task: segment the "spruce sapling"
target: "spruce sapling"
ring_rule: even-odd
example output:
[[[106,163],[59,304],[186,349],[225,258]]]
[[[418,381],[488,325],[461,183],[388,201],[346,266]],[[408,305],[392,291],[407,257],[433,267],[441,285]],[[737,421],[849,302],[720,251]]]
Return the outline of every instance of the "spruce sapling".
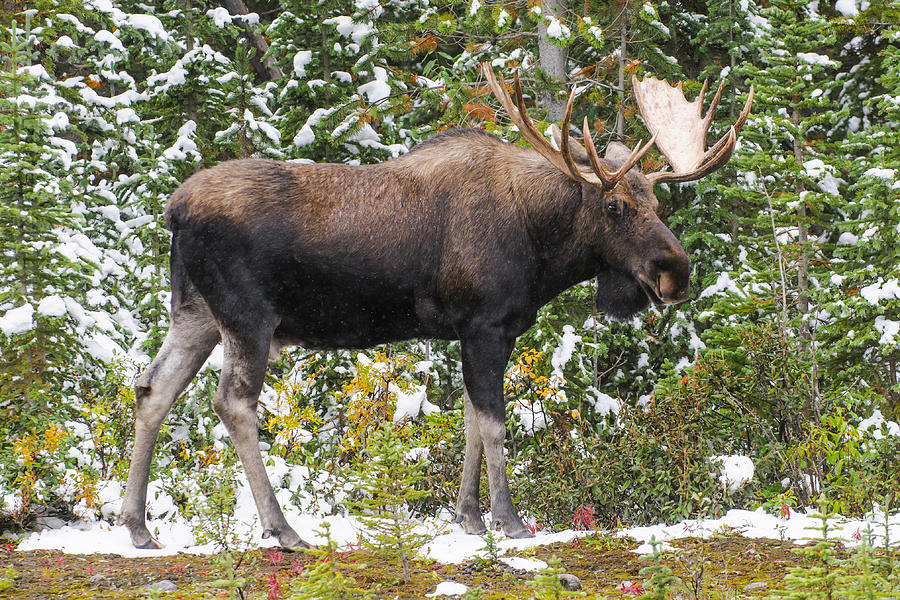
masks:
[[[341,569],[353,568],[342,561],[341,554],[337,551],[338,545],[331,537],[330,532],[331,525],[326,520],[317,532],[320,536],[325,538],[325,543],[316,548],[307,551],[315,558],[315,564],[308,567],[292,585],[288,600],[353,600],[371,598],[371,592],[357,587],[355,578],[341,574]]]
[[[369,438],[365,452],[366,458],[357,462],[353,472],[356,489],[362,494],[359,499],[348,504],[351,511],[368,528],[362,539],[363,546],[378,555],[397,564],[401,568],[404,583],[410,583],[410,563],[419,548],[428,540],[427,536],[415,532],[416,523],[412,519],[408,511],[408,503],[425,497],[429,493],[416,488],[424,480],[423,459],[411,460],[407,457],[408,449],[392,425],[386,424]]]

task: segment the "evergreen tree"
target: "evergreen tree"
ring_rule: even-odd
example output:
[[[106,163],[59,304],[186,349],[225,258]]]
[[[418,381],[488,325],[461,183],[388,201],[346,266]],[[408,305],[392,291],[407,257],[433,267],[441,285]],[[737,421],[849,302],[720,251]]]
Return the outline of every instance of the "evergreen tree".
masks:
[[[408,449],[393,426],[387,424],[367,439],[366,454],[367,460],[358,462],[359,466],[354,474],[356,488],[363,496],[350,504],[351,510],[367,528],[363,540],[364,546],[398,565],[401,569],[403,582],[410,583],[410,563],[414,558],[418,549],[428,540],[427,536],[415,532],[416,524],[410,515],[409,503],[427,496],[428,492],[417,488],[424,479],[422,460],[408,459]]]
[[[893,92],[900,87],[900,29],[895,25],[883,33],[890,43],[874,61],[883,65],[876,83],[883,91],[868,97],[864,108],[865,116],[857,133],[849,134],[850,145],[856,158],[850,163],[851,197],[841,209],[843,218],[833,260],[834,270],[831,280],[835,293],[825,308],[832,317],[823,331],[823,339],[833,350],[828,357],[828,369],[845,384],[874,395],[889,400],[881,407],[896,414],[900,406],[900,389],[898,385],[898,354],[897,323],[900,319],[900,264],[898,252],[900,237],[896,224],[900,221],[900,137],[896,125],[900,116]]]
[[[331,524],[326,521],[322,523],[322,529],[316,532],[325,539],[325,543],[314,549],[308,551],[315,557],[315,563],[304,570],[300,577],[295,580],[291,587],[289,600],[353,600],[371,597],[371,591],[356,587],[356,580],[352,577],[342,574],[342,570],[352,568],[350,564],[343,561],[336,542],[331,538],[330,531]]]
[[[826,512],[822,502],[819,512],[810,516],[819,520],[819,525],[813,529],[819,532],[811,544],[795,549],[796,553],[805,559],[805,565],[790,569],[783,582],[784,590],[778,592],[777,597],[787,600],[830,600],[835,597],[842,571],[835,547],[835,540],[829,537],[830,533],[829,519],[833,519],[834,515]]]

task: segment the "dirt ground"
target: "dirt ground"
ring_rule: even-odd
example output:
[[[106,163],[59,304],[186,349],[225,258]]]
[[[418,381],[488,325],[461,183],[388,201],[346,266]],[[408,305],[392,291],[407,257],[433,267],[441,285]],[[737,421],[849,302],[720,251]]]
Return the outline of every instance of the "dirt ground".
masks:
[[[129,559],[113,555],[69,555],[48,551],[17,552],[5,540],[0,551],[0,598],[45,599],[106,599],[159,598],[168,599],[229,598],[224,556],[175,555],[156,558]],[[790,542],[748,539],[732,534],[705,540],[687,539],[672,542],[676,550],[665,553],[662,561],[683,580],[675,597],[698,600],[758,598],[778,587],[789,567],[801,563]],[[483,590],[482,599],[532,598],[534,590],[525,584],[534,578],[534,573],[519,572],[498,563],[479,561],[454,566],[415,561],[410,584],[399,581],[400,568],[364,552],[349,552],[342,556],[342,572],[356,580],[357,587],[372,590],[375,598],[421,599],[445,579]],[[514,555],[543,559],[560,558],[560,567],[579,578],[587,598],[629,598],[640,594],[647,578],[638,573],[648,563],[630,551],[639,544],[633,540],[597,534],[573,542],[540,547]],[[245,579],[233,597],[271,600],[290,597],[290,589],[315,558],[305,553],[285,553],[269,549],[234,553],[233,560],[235,577]]]

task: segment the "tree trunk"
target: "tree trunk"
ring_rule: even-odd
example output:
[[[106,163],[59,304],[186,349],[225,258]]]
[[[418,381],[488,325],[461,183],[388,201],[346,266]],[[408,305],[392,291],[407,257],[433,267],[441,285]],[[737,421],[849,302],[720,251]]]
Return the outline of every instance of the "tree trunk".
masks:
[[[619,98],[616,123],[616,131],[617,135],[620,140],[624,138],[624,123],[625,119],[624,115],[625,103],[625,66],[627,47],[627,30],[628,8],[627,3],[625,3],[620,14],[620,44],[618,56],[618,98]]]
[[[539,68],[551,78],[562,86],[567,82],[567,49],[554,45],[547,35],[547,18],[553,16],[563,21],[566,7],[566,0],[545,0],[542,4],[543,16],[538,25]],[[565,111],[566,102],[551,91],[541,93],[538,104],[548,111],[548,118],[552,121],[560,121]]]
[[[798,310],[804,316],[809,312],[808,289],[808,274],[809,260],[807,244],[808,238],[808,231],[806,221],[807,213],[805,203],[800,201],[798,212],[798,241],[801,246],[799,255],[798,274],[798,287],[800,291],[798,298]],[[802,163],[803,157],[803,150],[801,141],[796,134],[793,141],[793,152],[798,165]],[[792,112],[792,124],[799,129],[800,123],[800,115],[798,105],[800,98],[795,96]],[[804,339],[810,339],[809,325],[805,323],[801,328],[801,333]],[[798,180],[796,187],[798,198],[802,196],[803,184]]]
[[[277,79],[283,76],[283,73],[271,58],[263,58],[268,49],[268,45],[263,36],[244,24],[242,24],[247,40],[257,51],[256,55],[251,58],[251,63],[258,76],[265,80]],[[231,15],[245,15],[250,12],[243,0],[221,0],[222,6],[226,8]]]
[[[809,256],[807,216],[806,204],[800,199],[798,211],[798,242],[800,246],[800,251],[798,259],[798,310],[801,316],[800,332],[803,350],[809,353],[811,361],[811,376],[810,381],[811,405],[810,409],[817,423],[821,421],[821,412],[818,381],[818,369],[815,340],[808,320],[809,308]],[[803,147],[798,132],[794,135],[793,146],[794,155],[799,165],[803,159]],[[799,130],[800,125],[799,94],[793,98],[792,119],[793,125]],[[798,180],[796,188],[798,198],[802,198],[803,184]]]

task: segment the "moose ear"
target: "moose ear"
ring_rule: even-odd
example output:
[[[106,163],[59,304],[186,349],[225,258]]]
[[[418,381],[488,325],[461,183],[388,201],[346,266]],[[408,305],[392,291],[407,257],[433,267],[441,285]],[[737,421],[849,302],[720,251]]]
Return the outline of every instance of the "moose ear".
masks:
[[[608,144],[605,153],[604,158],[616,164],[622,164],[627,160],[628,160],[631,154],[631,150],[623,144],[613,141]]]
[[[569,152],[573,160],[578,163],[589,164],[589,158],[585,148],[570,136],[568,139]],[[562,132],[555,123],[550,126],[553,142],[556,148],[557,149],[561,149],[562,137]]]

